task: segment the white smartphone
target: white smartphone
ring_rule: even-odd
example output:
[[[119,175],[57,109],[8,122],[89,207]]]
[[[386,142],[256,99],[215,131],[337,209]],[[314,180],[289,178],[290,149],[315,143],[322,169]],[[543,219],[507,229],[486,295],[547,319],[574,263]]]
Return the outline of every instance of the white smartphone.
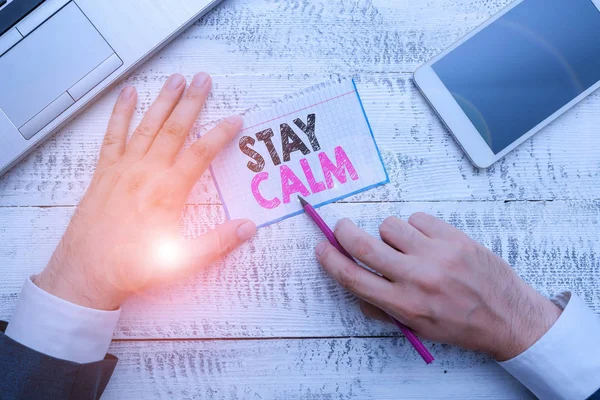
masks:
[[[520,0],[513,4],[415,72],[414,81],[474,164],[481,168],[487,168],[584,98],[600,87],[600,0]]]

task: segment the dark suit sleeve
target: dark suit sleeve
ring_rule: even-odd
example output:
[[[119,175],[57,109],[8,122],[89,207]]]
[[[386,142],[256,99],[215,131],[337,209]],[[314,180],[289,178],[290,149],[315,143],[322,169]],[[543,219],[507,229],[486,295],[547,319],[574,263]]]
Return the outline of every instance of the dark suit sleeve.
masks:
[[[111,355],[107,355],[105,359],[94,363],[80,364],[51,357],[24,346],[3,334],[7,326],[6,322],[0,321],[0,399],[99,399],[107,385],[117,363],[118,359]]]

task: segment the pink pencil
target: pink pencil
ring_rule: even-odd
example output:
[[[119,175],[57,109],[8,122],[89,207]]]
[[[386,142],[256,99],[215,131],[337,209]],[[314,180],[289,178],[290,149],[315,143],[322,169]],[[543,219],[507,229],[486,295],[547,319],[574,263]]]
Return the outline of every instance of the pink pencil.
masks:
[[[314,221],[317,226],[323,233],[331,244],[341,253],[354,262],[356,262],[354,258],[341,246],[335,237],[333,232],[312,206],[305,200],[299,196],[298,197],[307,215]],[[407,327],[390,315],[386,315],[391,319],[404,335],[427,364],[433,363],[434,358],[424,345],[411,329]]]

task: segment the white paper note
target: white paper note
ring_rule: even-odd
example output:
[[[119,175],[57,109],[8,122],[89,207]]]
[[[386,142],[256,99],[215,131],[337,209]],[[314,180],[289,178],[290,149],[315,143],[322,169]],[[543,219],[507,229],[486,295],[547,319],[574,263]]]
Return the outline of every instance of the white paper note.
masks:
[[[248,218],[261,227],[303,212],[297,196],[302,196],[315,207],[320,206],[389,182],[388,177],[354,82],[345,80],[340,83],[328,83],[311,88],[280,103],[269,110],[249,113],[244,116],[244,127],[238,136],[213,162],[211,170],[229,219]]]

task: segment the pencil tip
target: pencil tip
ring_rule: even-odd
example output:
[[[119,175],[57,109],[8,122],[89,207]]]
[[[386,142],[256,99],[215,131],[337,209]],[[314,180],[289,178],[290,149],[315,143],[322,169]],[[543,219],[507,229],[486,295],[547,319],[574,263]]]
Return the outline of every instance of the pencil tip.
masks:
[[[305,200],[300,196],[299,195],[297,196],[302,206],[304,207],[308,204],[306,200]]]

